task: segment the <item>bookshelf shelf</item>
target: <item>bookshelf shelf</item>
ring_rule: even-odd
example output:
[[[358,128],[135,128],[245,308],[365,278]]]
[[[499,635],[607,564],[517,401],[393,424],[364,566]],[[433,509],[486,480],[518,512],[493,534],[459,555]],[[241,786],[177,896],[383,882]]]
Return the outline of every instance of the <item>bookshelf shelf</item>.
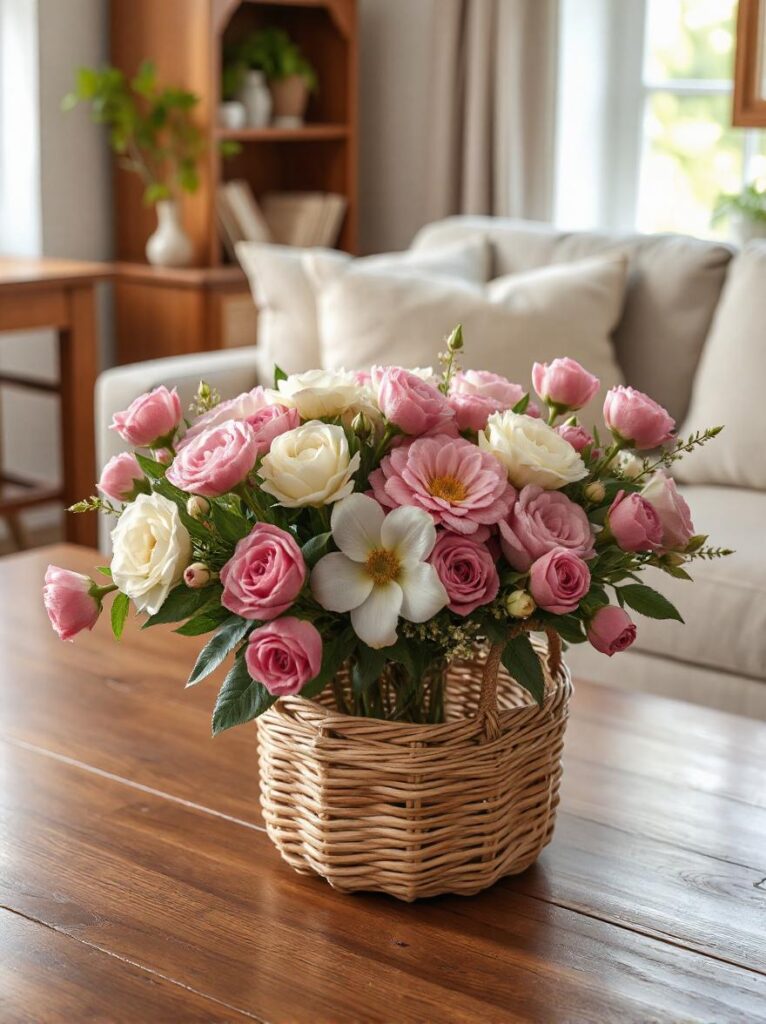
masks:
[[[217,137],[222,140],[233,141],[244,143],[277,142],[294,142],[340,140],[347,139],[350,133],[349,127],[343,124],[315,123],[306,124],[299,128],[291,129],[268,128],[258,129],[241,129],[235,130],[218,128]]]

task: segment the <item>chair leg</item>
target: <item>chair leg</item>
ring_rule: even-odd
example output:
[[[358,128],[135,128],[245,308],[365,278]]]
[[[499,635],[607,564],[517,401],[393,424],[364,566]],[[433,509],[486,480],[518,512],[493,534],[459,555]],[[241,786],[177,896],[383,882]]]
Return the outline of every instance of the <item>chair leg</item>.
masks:
[[[25,531],[19,516],[14,513],[7,513],[4,518],[6,522],[13,542],[17,551],[24,551],[28,546]]]

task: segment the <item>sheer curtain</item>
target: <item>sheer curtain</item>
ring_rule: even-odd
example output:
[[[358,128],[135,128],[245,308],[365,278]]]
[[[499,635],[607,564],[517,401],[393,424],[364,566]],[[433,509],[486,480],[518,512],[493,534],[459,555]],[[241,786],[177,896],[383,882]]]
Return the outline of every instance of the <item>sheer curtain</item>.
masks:
[[[555,123],[558,0],[441,0],[433,22],[431,68],[432,121],[429,156],[430,218],[434,219],[457,212],[549,219],[552,207]]]

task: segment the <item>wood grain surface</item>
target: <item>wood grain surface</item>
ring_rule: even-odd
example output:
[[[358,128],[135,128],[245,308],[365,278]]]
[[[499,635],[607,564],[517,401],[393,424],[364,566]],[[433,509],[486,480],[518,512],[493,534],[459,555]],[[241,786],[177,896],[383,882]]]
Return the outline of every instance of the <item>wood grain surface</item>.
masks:
[[[199,641],[180,638],[164,627],[142,632],[133,621],[117,646],[105,621],[73,644],[61,644],[50,631],[40,598],[41,578],[49,561],[87,572],[99,559],[84,549],[61,547],[0,560],[0,1021],[42,1024],[77,1021],[461,1022],[766,1021],[766,726],[704,708],[578,683],[567,737],[563,797],[554,840],[533,868],[474,898],[447,897],[409,905],[376,895],[342,896],[318,878],[297,875],[282,863],[263,830],[258,804],[255,728],[246,726],[211,740],[209,722],[217,678],[185,692],[183,684]]]

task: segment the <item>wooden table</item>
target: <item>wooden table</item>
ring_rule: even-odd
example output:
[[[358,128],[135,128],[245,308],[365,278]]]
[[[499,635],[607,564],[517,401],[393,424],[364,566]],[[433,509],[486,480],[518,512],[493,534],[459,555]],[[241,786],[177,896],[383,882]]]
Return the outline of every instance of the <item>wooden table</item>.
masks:
[[[94,288],[98,282],[109,278],[112,269],[106,264],[53,259],[19,259],[0,257],[0,332],[54,327],[59,335],[60,383],[54,384],[15,374],[0,374],[0,383],[46,392],[59,392],[61,397],[61,432],[63,459],[63,488],[36,485],[23,477],[0,473],[0,515],[17,512],[25,508],[61,499],[66,506],[95,492],[94,389],[98,366],[98,343]],[[67,540],[85,544],[96,544],[96,517],[88,515],[68,515],[66,521]]]
[[[111,641],[107,621],[71,645],[54,638],[40,602],[40,581],[48,560],[88,572],[96,555],[69,546],[0,560],[0,687],[0,1019],[5,1023],[260,1021],[357,1022],[746,1022],[766,1021],[766,726],[720,712],[579,683],[567,737],[563,797],[554,840],[531,870],[473,898],[448,897],[409,906],[379,895],[340,896],[319,879],[300,876],[283,864],[264,833],[259,812],[254,727],[241,727],[213,741],[208,736],[213,682],[185,691],[182,684],[197,645],[160,628],[141,633],[131,624],[120,646]]]

